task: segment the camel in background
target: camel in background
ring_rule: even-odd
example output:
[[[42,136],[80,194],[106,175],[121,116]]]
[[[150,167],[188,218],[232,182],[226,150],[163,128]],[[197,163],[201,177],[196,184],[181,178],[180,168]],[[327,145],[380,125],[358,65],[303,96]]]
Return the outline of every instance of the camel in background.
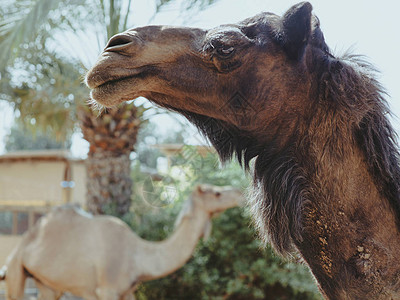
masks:
[[[384,92],[374,76],[374,69],[360,57],[348,54],[342,57],[335,57],[325,42],[318,17],[312,15],[312,5],[306,1],[292,7],[281,16],[266,12],[233,24],[219,26],[210,30],[168,26],[149,26],[128,30],[111,38],[97,62],[85,77],[93,99],[103,106],[112,106],[142,96],[159,105],[182,114],[205,134],[216,149],[222,160],[237,156],[244,166],[253,173],[254,194],[252,198],[255,218],[262,235],[282,254],[296,252],[300,253],[318,281],[322,293],[329,299],[400,299],[400,156],[394,131],[388,119],[389,111]]]
[[[74,206],[64,206],[56,208],[46,216],[40,219],[36,225],[23,236],[22,240],[10,255],[6,264],[2,270],[5,275],[7,290],[7,299],[11,300],[23,299],[25,281],[28,276],[33,278],[39,290],[39,299],[58,299],[65,292],[90,300],[103,300],[134,299],[133,292],[139,283],[166,276],[183,266],[191,256],[199,239],[210,231],[212,216],[229,208],[239,205],[243,200],[242,194],[239,190],[227,187],[217,187],[200,184],[192,193],[178,216],[175,230],[171,236],[165,240],[158,242],[144,240],[137,235],[123,222],[117,218],[109,216],[93,216]]]

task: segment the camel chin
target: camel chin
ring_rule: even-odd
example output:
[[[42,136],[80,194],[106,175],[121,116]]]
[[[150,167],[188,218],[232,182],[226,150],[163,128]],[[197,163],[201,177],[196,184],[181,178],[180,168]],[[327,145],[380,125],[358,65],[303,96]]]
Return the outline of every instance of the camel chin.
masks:
[[[140,96],[134,91],[132,91],[132,87],[134,87],[138,80],[133,77],[127,77],[121,79],[115,80],[111,80],[96,87],[91,90],[90,95],[92,102],[93,102],[105,107],[113,107],[125,101],[132,100]]]

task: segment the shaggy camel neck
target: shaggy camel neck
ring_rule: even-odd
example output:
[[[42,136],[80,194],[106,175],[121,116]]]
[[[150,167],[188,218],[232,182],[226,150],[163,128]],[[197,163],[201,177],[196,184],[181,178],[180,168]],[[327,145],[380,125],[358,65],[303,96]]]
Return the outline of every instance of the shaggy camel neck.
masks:
[[[352,136],[343,132],[343,127],[333,121],[328,129],[337,133],[335,137],[327,132],[323,132],[322,126],[309,130],[314,134],[308,134],[310,141],[302,150],[297,152],[300,156],[309,156],[308,160],[300,157],[299,161],[308,162],[301,166],[309,184],[307,188],[308,198],[311,203],[305,206],[303,218],[304,225],[303,242],[294,242],[311,269],[329,299],[362,299],[367,294],[374,299],[394,299],[398,298],[399,278],[398,256],[400,258],[400,237],[396,218],[392,207],[385,196],[383,191],[378,189],[376,181],[368,170],[368,166],[365,155],[355,140],[343,140],[344,136]],[[360,286],[364,287],[361,292]]]
[[[174,272],[185,264],[191,257],[199,239],[202,235],[206,226],[210,219],[210,217],[204,210],[194,208],[194,212],[189,216],[185,216],[179,226],[170,237],[163,241],[157,242],[144,241],[144,253],[148,254],[145,259],[140,262],[142,264],[145,271],[142,280],[151,280],[166,276],[167,275]]]

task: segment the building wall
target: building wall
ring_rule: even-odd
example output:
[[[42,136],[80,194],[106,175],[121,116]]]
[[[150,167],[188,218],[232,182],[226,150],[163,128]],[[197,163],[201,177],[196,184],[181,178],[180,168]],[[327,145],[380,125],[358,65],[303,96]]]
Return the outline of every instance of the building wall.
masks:
[[[62,193],[61,182],[63,177],[65,166],[65,162],[48,162],[34,161],[30,162],[24,161],[18,162],[5,162],[0,164],[0,200],[13,201],[42,201],[54,203],[62,202]]]
[[[37,201],[42,201],[53,205],[62,203],[64,199],[61,183],[64,177],[65,163],[61,161],[51,162],[34,161],[30,162],[24,161],[19,162],[5,162],[0,164],[0,201],[12,201],[16,203],[20,202],[31,201],[32,205]],[[72,174],[72,179],[74,182],[74,186],[72,189],[71,202],[77,202],[84,205],[86,193],[86,171],[83,162],[71,162]]]
[[[82,162],[74,162],[71,164],[72,172],[72,179],[74,182],[74,186],[72,190],[72,193],[71,202],[75,203],[79,203],[84,209],[86,206],[86,169],[85,164]]]

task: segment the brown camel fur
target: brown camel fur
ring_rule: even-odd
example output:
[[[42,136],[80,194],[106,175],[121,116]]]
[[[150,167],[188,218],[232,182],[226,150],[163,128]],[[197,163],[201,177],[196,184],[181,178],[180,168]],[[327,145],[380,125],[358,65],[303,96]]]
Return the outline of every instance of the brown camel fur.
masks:
[[[240,204],[244,199],[238,189],[200,185],[194,191],[182,210],[177,220],[177,228],[169,238],[160,242],[145,241],[131,231],[127,225],[115,217],[107,216],[92,216],[73,206],[65,206],[57,208],[41,219],[35,227],[27,232],[17,247],[13,250],[3,271],[6,270],[7,299],[23,299],[25,281],[28,276],[34,279],[40,292],[39,299],[58,299],[65,291],[86,299],[110,300],[117,299],[133,299],[133,293],[138,283],[166,276],[184,265],[191,256],[199,239],[210,230],[210,220],[213,215]]]
[[[197,126],[209,139],[224,161],[235,154],[246,168],[253,157],[254,188],[253,205],[256,221],[263,235],[283,254],[297,250],[312,270],[325,297],[331,299],[400,299],[400,273],[399,196],[400,184],[399,155],[393,130],[387,118],[388,110],[384,92],[374,77],[374,69],[359,56],[334,57],[326,44],[317,17],[313,16],[311,3],[303,2],[292,7],[281,17],[271,13],[261,13],[236,24],[225,25],[209,30],[163,26],[150,26],[129,30],[113,37],[86,78],[93,99],[104,106],[113,106],[123,101],[143,96],[161,106],[181,113]]]

